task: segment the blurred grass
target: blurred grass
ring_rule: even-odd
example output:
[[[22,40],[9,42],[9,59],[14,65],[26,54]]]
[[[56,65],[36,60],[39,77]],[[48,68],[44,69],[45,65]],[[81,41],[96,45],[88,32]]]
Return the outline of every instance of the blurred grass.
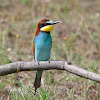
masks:
[[[100,27],[99,29],[100,23],[100,1],[98,0],[93,1],[89,0],[54,0],[56,1],[50,0],[41,0],[43,1],[35,0],[16,0],[18,1],[12,0],[0,0],[0,65],[16,61],[21,61],[19,60],[28,61],[33,60],[32,49],[32,41],[37,27],[37,23],[42,19],[45,18],[49,18],[53,20],[59,20],[63,21],[63,24],[58,24],[60,25],[55,26],[51,34],[53,39],[53,44],[52,49],[51,60],[59,60],[72,61],[72,63],[85,69],[96,73],[100,73],[100,44],[99,46],[100,40]],[[0,78],[0,100],[5,100],[9,99],[14,100],[66,100],[99,100],[100,98],[100,84],[80,77],[63,71],[58,71],[54,70],[56,71],[44,71],[42,79],[42,84],[41,88],[38,89],[38,92],[36,96],[34,94],[34,89],[33,85],[35,73],[33,71],[31,72],[23,72],[16,74],[9,75],[1,77]]]

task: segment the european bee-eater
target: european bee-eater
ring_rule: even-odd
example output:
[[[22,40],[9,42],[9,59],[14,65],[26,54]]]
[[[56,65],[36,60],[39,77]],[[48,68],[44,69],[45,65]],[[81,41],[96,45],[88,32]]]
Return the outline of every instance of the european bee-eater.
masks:
[[[38,24],[36,33],[34,38],[33,45],[33,52],[35,60],[36,61],[47,61],[50,59],[52,44],[52,38],[50,34],[51,30],[52,30],[54,25],[61,22],[62,21],[56,21],[52,22],[54,21],[47,19],[42,19],[44,20],[41,20]],[[39,89],[41,82],[41,78],[43,70],[37,70],[36,75],[36,76],[34,84],[35,88],[35,93],[38,87]]]

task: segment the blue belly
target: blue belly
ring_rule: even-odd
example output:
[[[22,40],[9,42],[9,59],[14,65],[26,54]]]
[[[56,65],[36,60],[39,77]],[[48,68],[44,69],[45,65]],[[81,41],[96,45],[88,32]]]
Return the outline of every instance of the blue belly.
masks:
[[[36,36],[34,41],[35,43],[35,61],[39,60],[40,61],[45,61],[50,59],[51,51],[52,43],[52,39],[50,33],[42,32],[41,32],[37,35],[39,36]]]

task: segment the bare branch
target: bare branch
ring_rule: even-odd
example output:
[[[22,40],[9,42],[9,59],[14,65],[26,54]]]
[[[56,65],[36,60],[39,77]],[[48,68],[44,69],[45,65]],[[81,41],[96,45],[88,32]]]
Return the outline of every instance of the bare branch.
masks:
[[[82,77],[89,79],[93,81],[95,81],[99,83],[100,83],[100,74],[97,74],[83,69],[73,65],[71,65],[64,61],[49,61],[51,62],[47,61],[43,61],[35,62],[36,61],[32,62],[26,62],[21,61],[17,62],[11,63],[5,65],[1,65],[0,68],[0,76],[2,76],[13,73],[24,71],[29,71],[41,69],[44,70],[56,69],[57,70],[64,70],[79,76]]]

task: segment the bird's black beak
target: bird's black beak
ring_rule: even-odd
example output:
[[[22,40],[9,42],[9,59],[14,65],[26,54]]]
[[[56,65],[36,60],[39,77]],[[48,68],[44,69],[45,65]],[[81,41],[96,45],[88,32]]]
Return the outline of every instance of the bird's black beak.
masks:
[[[51,25],[58,24],[58,23],[62,23],[62,21],[55,21],[51,23]]]

